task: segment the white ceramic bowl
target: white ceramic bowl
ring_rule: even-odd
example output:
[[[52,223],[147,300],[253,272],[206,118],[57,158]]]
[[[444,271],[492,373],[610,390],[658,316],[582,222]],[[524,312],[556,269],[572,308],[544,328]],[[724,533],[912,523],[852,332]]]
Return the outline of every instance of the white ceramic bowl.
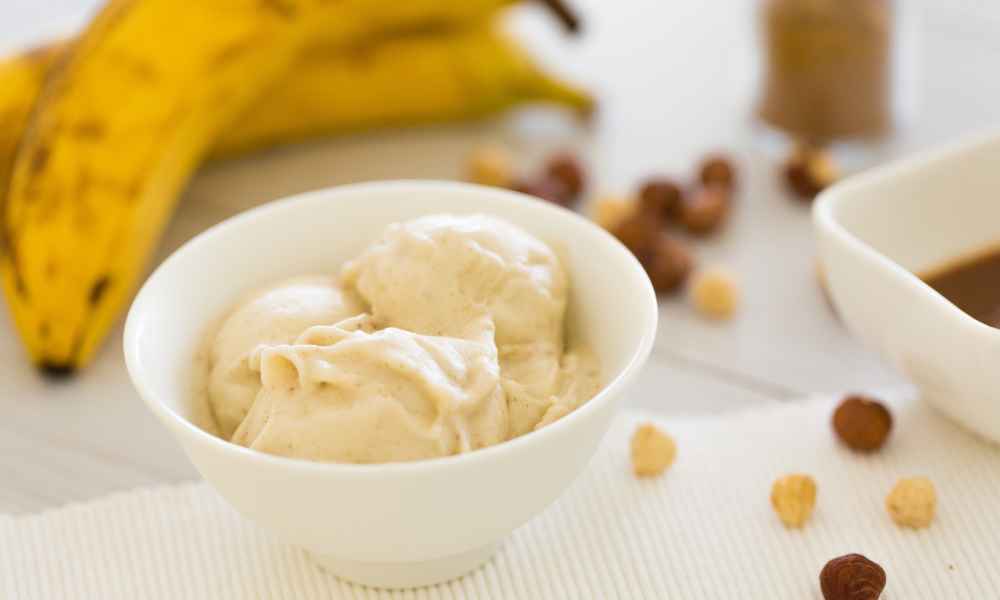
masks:
[[[243,515],[290,544],[305,548],[332,572],[348,580],[380,587],[413,587],[455,578],[483,563],[507,534],[549,505],[588,464],[632,380],[648,356],[655,335],[657,312],[655,294],[639,263],[613,237],[580,216],[517,193],[459,183],[402,181],[355,185],[309,193],[254,209],[211,228],[182,247],[154,272],[137,296],[127,318],[123,345],[128,369],[139,394],[176,437],[200,473]],[[600,357],[605,386],[601,393],[569,415],[544,429],[496,446],[458,456],[416,462],[375,465],[328,464],[272,456],[243,448],[208,434],[190,422],[192,357],[208,323],[225,313],[248,290],[291,275],[314,272],[334,272],[392,222],[440,212],[493,214],[511,221],[551,244],[561,254],[572,279],[571,320]]]
[[[821,194],[813,211],[820,253],[834,303],[850,330],[897,365],[921,388],[922,397],[957,422],[994,442],[1000,442],[1000,331],[970,317],[914,275],[1000,243],[1000,136],[968,142],[855,177]]]

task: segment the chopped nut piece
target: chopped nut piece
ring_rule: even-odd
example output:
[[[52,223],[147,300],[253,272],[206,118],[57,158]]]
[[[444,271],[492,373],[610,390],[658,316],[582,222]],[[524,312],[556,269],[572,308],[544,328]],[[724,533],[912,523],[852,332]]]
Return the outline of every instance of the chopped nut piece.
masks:
[[[820,575],[820,584],[822,593],[825,600],[878,600],[886,584],[886,575],[884,569],[878,564],[859,554],[849,554],[830,560],[824,567]]]
[[[703,160],[699,168],[699,179],[703,185],[717,184],[721,185],[731,191],[736,187],[736,173],[734,167],[729,159],[720,155],[712,155]]]
[[[712,232],[719,228],[728,216],[730,205],[729,190],[723,186],[715,184],[698,187],[685,201],[681,219],[683,224],[690,233],[698,235],[704,235]]]
[[[778,479],[773,484],[771,494],[771,503],[776,513],[785,526],[791,528],[801,528],[812,514],[816,498],[816,484],[810,476],[802,474],[791,474]]]
[[[886,507],[892,519],[898,525],[918,529],[928,527],[935,516],[936,506],[936,492],[933,483],[925,477],[900,478],[886,498]]]
[[[859,395],[853,395],[845,398],[833,413],[832,424],[835,432],[844,443],[853,450],[864,452],[870,452],[880,449],[885,443],[892,428],[892,416],[888,409],[882,404],[874,399]]]
[[[485,146],[478,149],[470,156],[467,166],[467,177],[469,181],[484,185],[507,188],[512,185],[514,178],[514,169],[513,160],[509,152],[500,146]]]
[[[664,234],[660,233],[657,240],[650,253],[640,258],[657,293],[667,293],[678,291],[687,279],[693,267],[694,261],[688,249],[683,243]]]
[[[546,164],[545,171],[546,177],[561,181],[566,188],[568,194],[573,200],[577,199],[584,189],[586,179],[583,168],[579,160],[573,155],[567,152],[563,152],[552,156]]]
[[[701,314],[709,318],[722,320],[730,318],[735,312],[738,302],[738,288],[732,275],[725,269],[717,267],[700,271],[695,274],[690,285],[690,297],[694,307]]]
[[[627,198],[611,196],[604,196],[596,200],[593,205],[591,212],[591,217],[593,221],[603,228],[613,233],[617,227],[636,212],[637,206],[636,202]]]
[[[786,161],[783,167],[784,178],[789,188],[800,199],[810,201],[827,187],[835,182],[839,177],[838,169],[829,154],[822,149],[807,145],[799,145]]]
[[[671,180],[664,178],[653,178],[645,182],[640,189],[639,200],[642,210],[661,215],[665,222],[673,222],[680,218],[683,207],[683,196],[681,188]]]
[[[652,424],[648,423],[640,426],[633,435],[631,442],[631,455],[634,474],[638,477],[652,477],[660,475],[673,463],[676,455],[676,445],[672,438]]]

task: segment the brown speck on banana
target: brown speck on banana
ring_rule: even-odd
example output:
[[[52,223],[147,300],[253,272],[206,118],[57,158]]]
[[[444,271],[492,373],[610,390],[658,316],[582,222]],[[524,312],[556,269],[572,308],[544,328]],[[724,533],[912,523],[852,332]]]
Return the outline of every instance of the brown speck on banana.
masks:
[[[97,304],[107,290],[110,283],[110,278],[106,275],[99,278],[92,286],[88,295],[88,300],[91,305]]]
[[[33,173],[37,173],[43,170],[48,162],[49,154],[49,149],[45,146],[38,146],[32,155],[30,161],[30,167]]]
[[[97,141],[104,137],[106,130],[102,122],[95,120],[79,122],[73,129],[74,135],[78,138],[89,141]]]

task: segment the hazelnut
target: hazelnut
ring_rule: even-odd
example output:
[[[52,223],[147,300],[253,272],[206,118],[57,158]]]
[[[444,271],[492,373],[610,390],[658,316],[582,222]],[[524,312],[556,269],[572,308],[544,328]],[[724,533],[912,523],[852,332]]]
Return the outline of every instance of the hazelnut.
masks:
[[[579,160],[572,154],[566,152],[553,155],[547,162],[545,168],[545,176],[562,182],[566,189],[569,196],[575,201],[583,191],[585,184],[585,177],[584,170]]]
[[[934,517],[936,509],[936,492],[933,483],[925,477],[900,478],[886,498],[886,507],[892,519],[898,525],[918,529],[929,526]]]
[[[652,424],[646,423],[637,428],[631,439],[631,455],[633,471],[637,477],[652,477],[660,475],[674,462],[676,454],[676,446],[673,439]]]
[[[649,254],[640,258],[657,293],[668,293],[676,291],[683,285],[692,270],[694,261],[688,249],[683,243],[664,234],[660,233],[656,242]]]
[[[637,207],[637,203],[631,199],[612,196],[605,196],[597,199],[593,204],[591,210],[591,217],[593,221],[606,230],[613,232],[622,223],[636,212]]]
[[[836,409],[832,418],[832,425],[839,438],[850,448],[857,451],[868,452],[880,449],[886,441],[892,428],[892,416],[888,409],[882,404],[874,399],[859,395],[853,395],[845,398]]]
[[[520,180],[514,183],[512,189],[567,208],[571,206],[575,201],[570,197],[564,184],[559,180],[549,177],[543,177],[536,179]]]
[[[790,190],[799,198],[805,200],[811,200],[823,190],[838,179],[838,171],[830,155],[820,148],[807,145],[800,145],[793,152],[782,167],[785,181]]]
[[[801,528],[809,518],[815,505],[816,495],[816,484],[810,476],[802,474],[792,474],[780,478],[773,483],[771,494],[771,503],[776,513],[785,526],[791,528]]]
[[[690,286],[690,298],[695,309],[702,315],[709,318],[722,320],[730,318],[735,312],[738,302],[738,290],[735,280],[727,270],[717,267],[698,271],[694,276]]]
[[[878,600],[886,584],[886,575],[884,569],[878,564],[859,554],[849,554],[830,560],[823,568],[820,575],[820,586],[825,600]]]
[[[627,217],[616,225],[611,231],[645,266],[646,259],[654,253],[661,234],[662,221],[654,216],[645,213],[641,211],[633,211]]]
[[[701,235],[710,233],[717,229],[725,220],[728,216],[730,200],[728,189],[716,183],[699,187],[684,202],[681,218],[683,224],[690,233]]]
[[[734,167],[729,159],[720,155],[712,155],[703,160],[699,168],[699,181],[704,185],[718,184],[730,190],[734,189],[736,185],[736,173]]]
[[[655,178],[646,181],[641,187],[639,193],[639,200],[642,210],[661,215],[665,221],[675,221],[680,218],[683,202],[683,196],[681,188],[671,180],[664,178]]]
[[[466,166],[467,178],[470,182],[497,187],[510,187],[514,179],[514,169],[512,156],[504,148],[497,146],[485,146],[474,151],[470,157]]]

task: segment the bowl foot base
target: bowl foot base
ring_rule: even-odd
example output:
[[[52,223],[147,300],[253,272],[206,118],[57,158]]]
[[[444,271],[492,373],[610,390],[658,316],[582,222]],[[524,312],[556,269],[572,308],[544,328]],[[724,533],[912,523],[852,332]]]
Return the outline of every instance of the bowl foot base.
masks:
[[[392,589],[402,589],[428,586],[458,578],[478,568],[488,561],[496,551],[498,544],[494,543],[459,554],[426,561],[389,563],[363,562],[344,560],[338,558],[310,553],[311,558],[321,567],[337,577],[349,582],[375,588]]]

